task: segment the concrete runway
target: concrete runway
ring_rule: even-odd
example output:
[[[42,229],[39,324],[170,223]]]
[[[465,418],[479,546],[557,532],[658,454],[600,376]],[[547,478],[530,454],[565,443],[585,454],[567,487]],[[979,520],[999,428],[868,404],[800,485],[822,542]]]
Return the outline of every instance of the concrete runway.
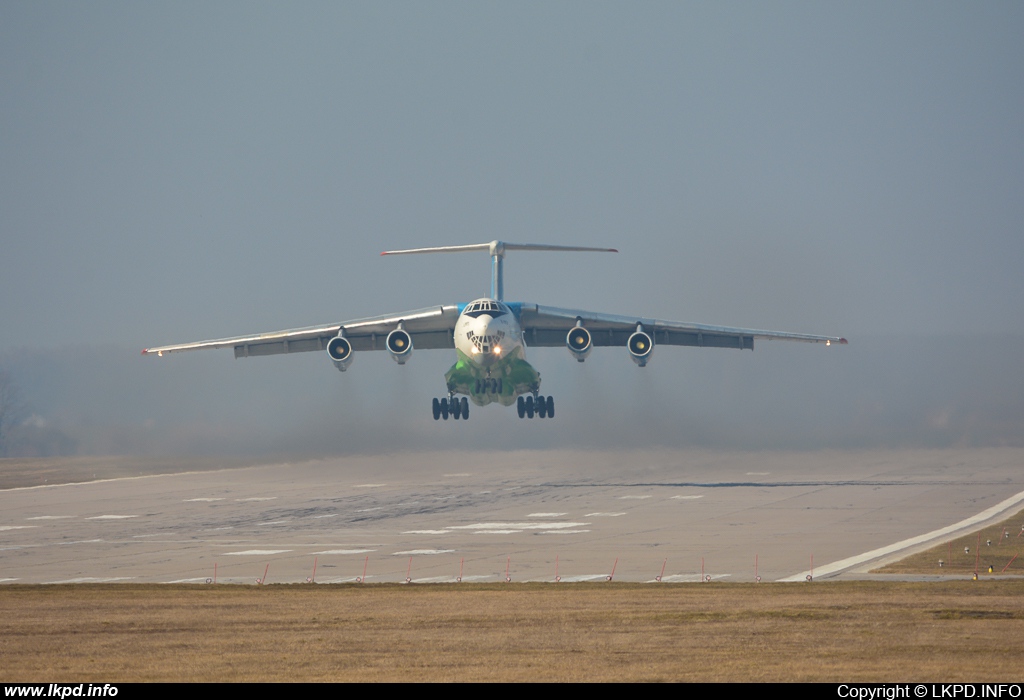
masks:
[[[513,581],[554,580],[557,571],[563,581],[604,579],[615,568],[616,581],[653,581],[665,564],[664,581],[696,581],[703,574],[722,581],[753,581],[756,571],[764,581],[804,577],[813,558],[817,577],[853,574],[936,542],[918,542],[859,561],[858,555],[945,528],[1003,503],[987,520],[997,520],[1021,508],[1024,501],[1024,449],[996,448],[940,451],[786,452],[664,451],[582,452],[577,451],[461,452],[368,456],[0,491],[0,583],[109,582],[203,582],[216,576],[218,582],[253,583],[267,571],[267,583],[303,582],[314,572],[318,583],[351,582],[366,572],[366,582],[453,582],[462,569],[463,581],[503,581],[507,568]],[[955,536],[943,531],[936,541]]]

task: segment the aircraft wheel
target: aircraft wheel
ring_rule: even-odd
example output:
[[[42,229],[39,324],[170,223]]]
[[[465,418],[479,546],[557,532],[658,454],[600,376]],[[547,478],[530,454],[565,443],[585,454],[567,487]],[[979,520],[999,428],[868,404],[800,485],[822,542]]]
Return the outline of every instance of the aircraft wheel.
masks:
[[[439,399],[435,398],[432,401],[432,412],[434,420],[439,420],[441,413],[441,411]]]
[[[469,416],[469,403],[467,397],[462,397],[461,402],[461,412],[463,420],[468,420]]]
[[[547,414],[548,418],[553,418],[555,415],[555,409],[553,397],[549,396],[547,398]]]
[[[503,386],[502,385],[502,380],[499,376],[499,378],[495,380],[495,387],[496,385],[495,393],[501,394]]]
[[[449,416],[449,404],[447,398],[440,398],[440,409],[441,415],[444,420],[447,420]]]
[[[450,401],[450,412],[453,420],[459,420],[461,417],[461,406],[460,401],[456,398],[452,398]]]
[[[542,419],[547,417],[547,407],[545,397],[541,396],[538,396],[536,402],[536,410],[538,417]]]
[[[526,405],[526,413],[527,417],[531,419],[534,418],[535,411],[535,407],[534,400],[532,396],[527,396],[525,401]]]
[[[519,418],[524,418],[526,413],[525,400],[523,396],[519,396],[517,399],[517,410]]]

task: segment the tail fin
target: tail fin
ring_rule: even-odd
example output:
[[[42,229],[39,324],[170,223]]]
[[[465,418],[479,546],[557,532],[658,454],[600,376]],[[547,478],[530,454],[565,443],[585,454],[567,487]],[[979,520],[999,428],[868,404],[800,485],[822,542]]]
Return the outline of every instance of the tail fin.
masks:
[[[461,252],[483,250],[487,250],[492,258],[491,298],[499,301],[503,301],[503,261],[506,251],[517,250],[579,252],[619,252],[615,249],[594,247],[507,243],[495,240],[488,243],[473,244],[456,246],[446,246],[390,251],[383,251],[381,255]]]

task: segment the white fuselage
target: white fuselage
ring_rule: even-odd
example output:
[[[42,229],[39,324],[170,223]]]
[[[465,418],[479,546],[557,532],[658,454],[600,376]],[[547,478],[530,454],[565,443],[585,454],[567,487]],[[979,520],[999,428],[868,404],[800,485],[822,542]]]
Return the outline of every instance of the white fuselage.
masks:
[[[517,357],[521,359],[525,356],[521,328],[515,316],[506,304],[486,297],[467,304],[456,323],[454,334],[455,347],[474,363],[482,367],[487,367],[507,357]]]

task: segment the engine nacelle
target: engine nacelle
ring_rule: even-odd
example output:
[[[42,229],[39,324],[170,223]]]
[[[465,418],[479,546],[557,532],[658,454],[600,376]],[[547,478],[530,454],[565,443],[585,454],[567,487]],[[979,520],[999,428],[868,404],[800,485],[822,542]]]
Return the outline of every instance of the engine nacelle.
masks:
[[[386,347],[391,357],[400,365],[405,364],[411,355],[413,350],[413,342],[410,334],[402,328],[398,328],[387,335],[386,342]]]
[[[581,326],[577,326],[569,331],[566,338],[566,345],[572,356],[576,358],[578,362],[583,362],[590,353],[593,347],[591,334],[587,329]]]
[[[338,370],[344,372],[351,363],[354,358],[353,348],[350,342],[344,337],[339,335],[331,339],[327,345],[327,353]]]
[[[632,359],[638,366],[644,367],[650,358],[654,348],[653,339],[638,326],[638,330],[629,337],[627,344],[627,348]]]

